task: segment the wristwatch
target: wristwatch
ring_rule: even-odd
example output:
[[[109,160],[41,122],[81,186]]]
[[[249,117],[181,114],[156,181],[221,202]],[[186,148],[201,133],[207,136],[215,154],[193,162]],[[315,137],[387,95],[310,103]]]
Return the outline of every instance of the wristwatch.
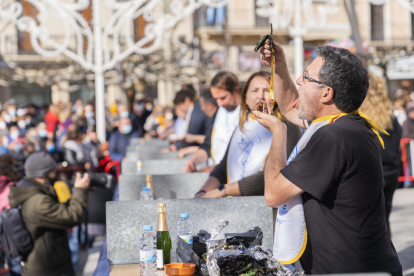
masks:
[[[221,191],[223,197],[227,197],[226,189],[225,188],[225,184],[221,184],[218,188],[219,191]]]

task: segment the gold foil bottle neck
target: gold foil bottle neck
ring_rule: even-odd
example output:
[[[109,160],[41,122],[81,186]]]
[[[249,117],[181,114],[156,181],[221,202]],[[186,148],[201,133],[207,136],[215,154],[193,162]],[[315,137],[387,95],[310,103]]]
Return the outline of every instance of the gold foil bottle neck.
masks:
[[[140,150],[140,146],[136,146],[136,150],[139,151]]]
[[[158,211],[159,215],[161,213],[166,213],[166,204],[164,203],[158,203]]]
[[[143,154],[141,152],[139,155],[139,159],[143,159]]]
[[[140,144],[143,146],[145,146],[145,139],[143,138],[140,139]]]
[[[142,169],[142,161],[137,161],[137,169],[140,169],[138,170]]]
[[[151,189],[151,193],[155,194],[154,193],[153,188],[153,180],[152,175],[146,175],[146,184],[147,188],[150,188]]]
[[[166,204],[164,203],[159,203],[158,206],[159,219],[158,226],[158,231],[168,231],[168,228],[166,218]]]

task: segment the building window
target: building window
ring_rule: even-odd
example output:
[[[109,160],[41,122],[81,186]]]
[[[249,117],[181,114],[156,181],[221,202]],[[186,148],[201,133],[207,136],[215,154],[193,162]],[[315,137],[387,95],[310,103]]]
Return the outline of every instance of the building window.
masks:
[[[384,6],[382,5],[375,5],[371,4],[371,40],[375,40],[380,41],[384,40],[384,25],[383,10]]]
[[[411,39],[414,40],[414,13],[411,13]]]
[[[255,27],[268,28],[269,26],[270,21],[269,18],[262,17],[257,15],[256,11],[258,7],[256,1],[255,2],[255,8],[253,12],[255,13]]]
[[[134,20],[134,38],[136,42],[143,38],[145,34],[145,30],[146,22],[143,17],[143,15],[142,15],[138,17]]]
[[[81,13],[85,20],[87,22],[91,29],[93,29],[92,20],[93,14],[92,1],[91,1],[86,9],[82,10]],[[88,43],[89,43],[88,39],[85,35],[83,38],[83,50],[86,51],[87,51],[88,47]]]
[[[35,50],[34,50],[32,45],[31,42],[30,34],[28,32],[24,32],[18,31],[17,37],[18,41],[18,54],[23,55],[25,55],[36,54]],[[34,6],[29,2],[25,0],[21,0],[21,4],[23,8],[22,15],[30,17],[36,19],[36,17],[38,13],[38,11],[35,6]]]

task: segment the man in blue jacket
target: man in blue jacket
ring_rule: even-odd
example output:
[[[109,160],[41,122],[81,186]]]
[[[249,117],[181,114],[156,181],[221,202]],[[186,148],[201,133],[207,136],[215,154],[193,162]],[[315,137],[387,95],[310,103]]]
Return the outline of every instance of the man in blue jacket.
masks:
[[[120,119],[120,123],[117,130],[112,133],[109,140],[109,151],[111,159],[121,161],[126,155],[126,150],[132,138],[140,137],[138,131],[133,131],[132,124],[131,126],[131,121],[128,117]]]

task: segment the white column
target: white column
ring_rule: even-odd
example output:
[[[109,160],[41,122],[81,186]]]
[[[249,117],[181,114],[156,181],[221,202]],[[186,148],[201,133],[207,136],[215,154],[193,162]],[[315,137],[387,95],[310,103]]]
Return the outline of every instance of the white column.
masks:
[[[306,30],[302,27],[301,0],[295,0],[294,15],[294,24],[293,28],[290,28],[290,34],[294,39],[294,69],[295,79],[303,73],[304,51],[303,46],[303,37],[306,33]]]
[[[389,3],[385,3],[383,7],[384,17],[383,16],[384,23],[383,21],[384,27],[384,40],[387,41],[391,41],[392,39],[392,8],[393,2],[387,2]]]
[[[93,0],[93,18],[94,40],[95,67],[95,96],[96,116],[96,120],[97,134],[98,138],[101,143],[105,142],[106,137],[105,128],[105,110],[104,95],[105,87],[104,82],[103,59],[102,41],[101,14],[101,10],[100,4],[101,0]]]

